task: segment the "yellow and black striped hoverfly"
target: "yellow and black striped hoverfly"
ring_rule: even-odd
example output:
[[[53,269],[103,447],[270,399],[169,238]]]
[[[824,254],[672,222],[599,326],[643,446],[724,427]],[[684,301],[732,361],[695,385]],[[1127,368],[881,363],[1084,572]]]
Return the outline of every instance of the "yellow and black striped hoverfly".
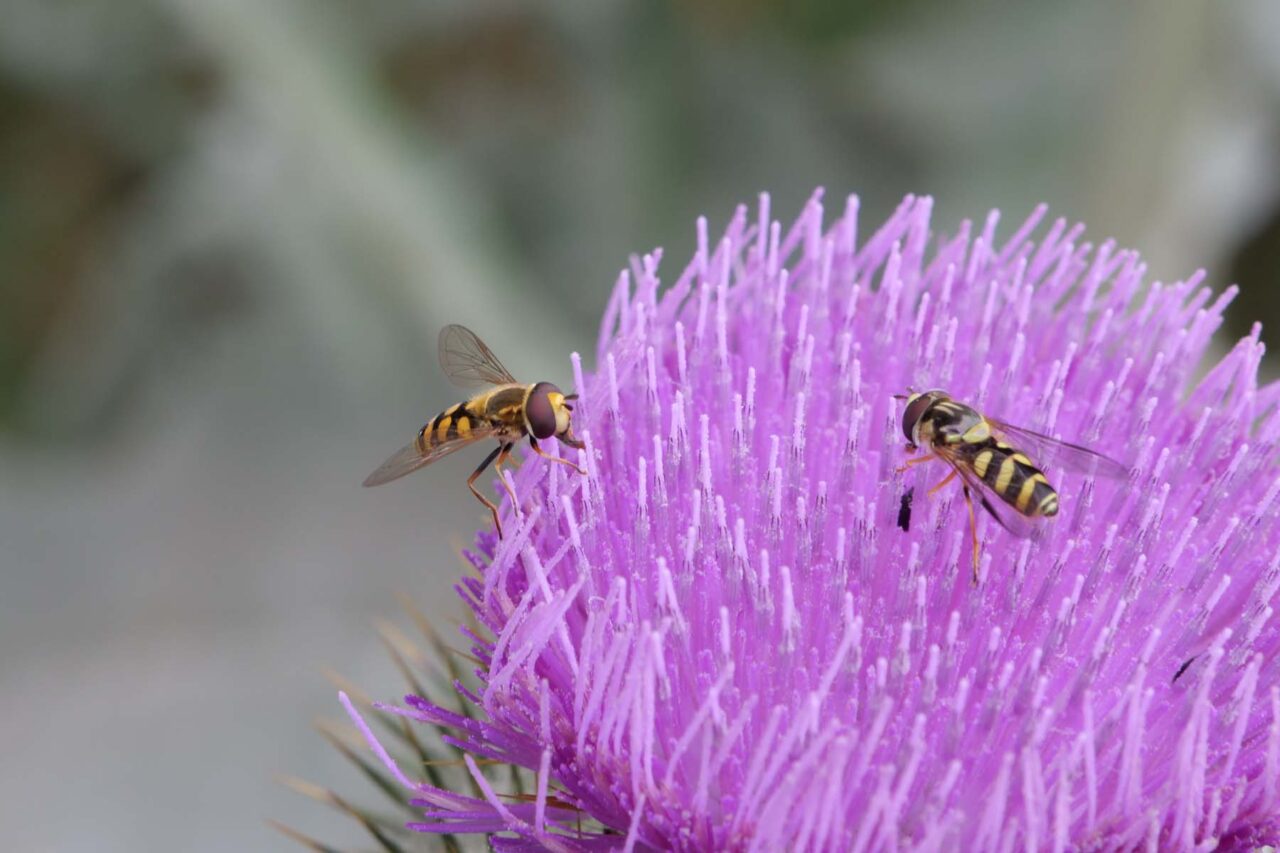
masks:
[[[480,493],[474,482],[492,462],[514,503],[518,500],[501,470],[514,444],[527,435],[534,453],[585,474],[585,470],[567,460],[547,454],[537,442],[554,437],[562,443],[580,450],[586,446],[572,434],[571,417],[576,394],[566,395],[550,382],[519,383],[475,333],[460,325],[448,325],[441,330],[438,341],[439,362],[447,376],[456,385],[465,389],[480,387],[487,389],[445,410],[420,429],[415,440],[392,455],[362,483],[368,488],[398,479],[481,439],[494,438],[499,444],[480,464],[467,480],[471,492],[491,511],[499,537],[503,535],[497,506]]]
[[[939,458],[952,468],[948,476],[928,491],[931,496],[958,477],[962,482],[973,542],[973,583],[978,582],[980,552],[973,504],[974,496],[997,522],[1014,535],[1025,539],[1036,535],[1035,519],[1055,516],[1059,510],[1059,495],[1029,454],[1048,466],[1093,475],[1125,479],[1130,470],[1113,459],[1083,447],[1058,440],[984,415],[940,390],[894,396],[905,401],[902,424],[909,454],[924,446],[930,453],[907,462],[899,471]]]

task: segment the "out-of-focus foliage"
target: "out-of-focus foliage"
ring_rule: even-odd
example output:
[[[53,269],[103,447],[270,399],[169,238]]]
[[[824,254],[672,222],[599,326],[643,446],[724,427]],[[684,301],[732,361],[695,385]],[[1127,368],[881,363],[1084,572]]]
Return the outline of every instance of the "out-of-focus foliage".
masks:
[[[959,17],[933,3],[697,3],[535,4],[278,2],[35,3],[9,2],[0,44],[0,270],[0,409],[10,425],[41,432],[98,418],[145,376],[150,359],[167,357],[174,329],[209,329],[261,299],[282,299],[331,345],[334,358],[382,366],[368,339],[416,341],[451,313],[532,315],[557,335],[591,322],[601,303],[601,281],[636,247],[682,239],[688,217],[755,188],[770,188],[784,205],[818,184],[861,191],[873,209],[908,189],[926,189],[958,209],[972,201],[1017,210],[1045,197],[1134,242],[1153,241],[1169,272],[1202,243],[1226,264],[1274,203],[1275,75],[1261,30],[1266,7],[1226,11],[1087,3],[1059,9],[989,8]],[[503,332],[519,336],[522,325],[494,320]]]

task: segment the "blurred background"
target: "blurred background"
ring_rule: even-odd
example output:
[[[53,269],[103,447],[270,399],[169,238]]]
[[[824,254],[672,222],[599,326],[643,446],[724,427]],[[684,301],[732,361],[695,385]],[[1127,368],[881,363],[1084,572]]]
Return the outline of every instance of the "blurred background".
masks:
[[[455,397],[434,365],[437,328],[454,320],[477,328],[519,375],[570,383],[569,351],[591,352],[607,294],[629,253],[665,246],[669,277],[692,253],[695,216],[706,213],[716,234],[736,204],[769,189],[784,219],[820,184],[836,210],[847,192],[861,193],[868,222],[882,218],[907,191],[934,194],[939,228],[999,206],[1009,227],[1039,202],[1145,253],[1154,279],[1175,280],[1204,265],[1214,286],[1242,285],[1224,341],[1280,310],[1280,5],[1272,2],[993,4],[960,15],[946,2],[475,2],[471,0],[0,0],[0,756],[0,847],[6,850],[296,849],[264,824],[275,817],[336,843],[357,843],[360,831],[273,781],[282,772],[357,791],[362,781],[310,728],[313,718],[340,714],[327,666],[387,699],[402,689],[374,631],[376,619],[397,617],[396,592],[408,592],[450,633],[457,548],[486,517],[462,482],[478,460],[463,454],[384,490],[362,491],[361,478]]]

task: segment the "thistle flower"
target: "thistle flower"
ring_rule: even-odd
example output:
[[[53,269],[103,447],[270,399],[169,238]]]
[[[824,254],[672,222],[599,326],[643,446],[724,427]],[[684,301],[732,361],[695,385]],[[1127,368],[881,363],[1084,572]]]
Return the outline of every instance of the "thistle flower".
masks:
[[[1175,284],[1149,283],[1136,253],[1081,242],[1083,228],[1057,221],[1035,242],[1045,209],[1000,239],[996,213],[945,238],[931,235],[931,199],[909,197],[875,233],[860,235],[856,197],[829,226],[818,193],[789,228],[772,220],[767,195],[754,215],[740,207],[716,243],[699,220],[697,254],[668,289],[658,283],[658,253],[636,260],[620,278],[605,316],[593,375],[573,357],[585,478],[531,457],[513,480],[520,504],[503,506],[505,539],[481,532],[459,592],[485,631],[471,637],[480,666],[474,719],[412,695],[398,714],[452,730],[480,793],[434,788],[369,741],[414,795],[426,833],[489,833],[495,849],[1137,849],[1245,848],[1280,838],[1280,625],[1272,618],[1280,582],[1276,460],[1280,386],[1258,387],[1259,329],[1195,379],[1234,287],[1215,299],[1198,274]],[[1049,470],[1063,507],[1037,540],[1020,540],[981,517],[981,585],[971,586],[967,517],[959,487],[924,496],[947,469],[921,465],[905,474],[898,392],[939,387],[982,411],[1099,450],[1134,466],[1126,483]],[[474,760],[486,758],[530,769],[537,781],[532,796],[513,800]],[[896,525],[906,489],[917,495],[908,532]]]

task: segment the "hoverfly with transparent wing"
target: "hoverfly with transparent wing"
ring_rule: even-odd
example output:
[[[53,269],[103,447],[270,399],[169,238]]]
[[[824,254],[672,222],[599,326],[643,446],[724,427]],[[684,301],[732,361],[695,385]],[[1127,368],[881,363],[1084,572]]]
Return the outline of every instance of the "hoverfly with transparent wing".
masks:
[[[448,325],[441,330],[438,341],[439,362],[447,377],[462,389],[485,388],[470,399],[449,407],[420,429],[415,440],[392,455],[362,483],[367,487],[388,483],[483,439],[493,438],[499,443],[467,479],[469,489],[491,512],[500,538],[503,534],[497,506],[477,490],[475,480],[493,463],[498,470],[500,479],[515,503],[516,497],[502,473],[502,465],[508,458],[515,443],[527,436],[534,453],[585,474],[584,470],[568,460],[547,454],[537,442],[554,437],[562,443],[580,450],[586,446],[572,434],[571,419],[576,394],[566,395],[550,382],[519,383],[475,333],[460,325]]]
[[[1084,447],[1065,442],[989,417],[938,389],[894,397],[905,401],[902,423],[909,453],[923,446],[930,451],[926,456],[908,461],[899,471],[939,458],[951,467],[950,474],[927,492],[931,496],[958,477],[962,482],[973,541],[973,581],[977,584],[980,554],[973,503],[975,498],[1000,525],[1019,538],[1035,538],[1039,532],[1034,519],[1056,516],[1059,509],[1059,495],[1032,457],[1049,467],[1096,476],[1125,479],[1131,471],[1115,460]]]

